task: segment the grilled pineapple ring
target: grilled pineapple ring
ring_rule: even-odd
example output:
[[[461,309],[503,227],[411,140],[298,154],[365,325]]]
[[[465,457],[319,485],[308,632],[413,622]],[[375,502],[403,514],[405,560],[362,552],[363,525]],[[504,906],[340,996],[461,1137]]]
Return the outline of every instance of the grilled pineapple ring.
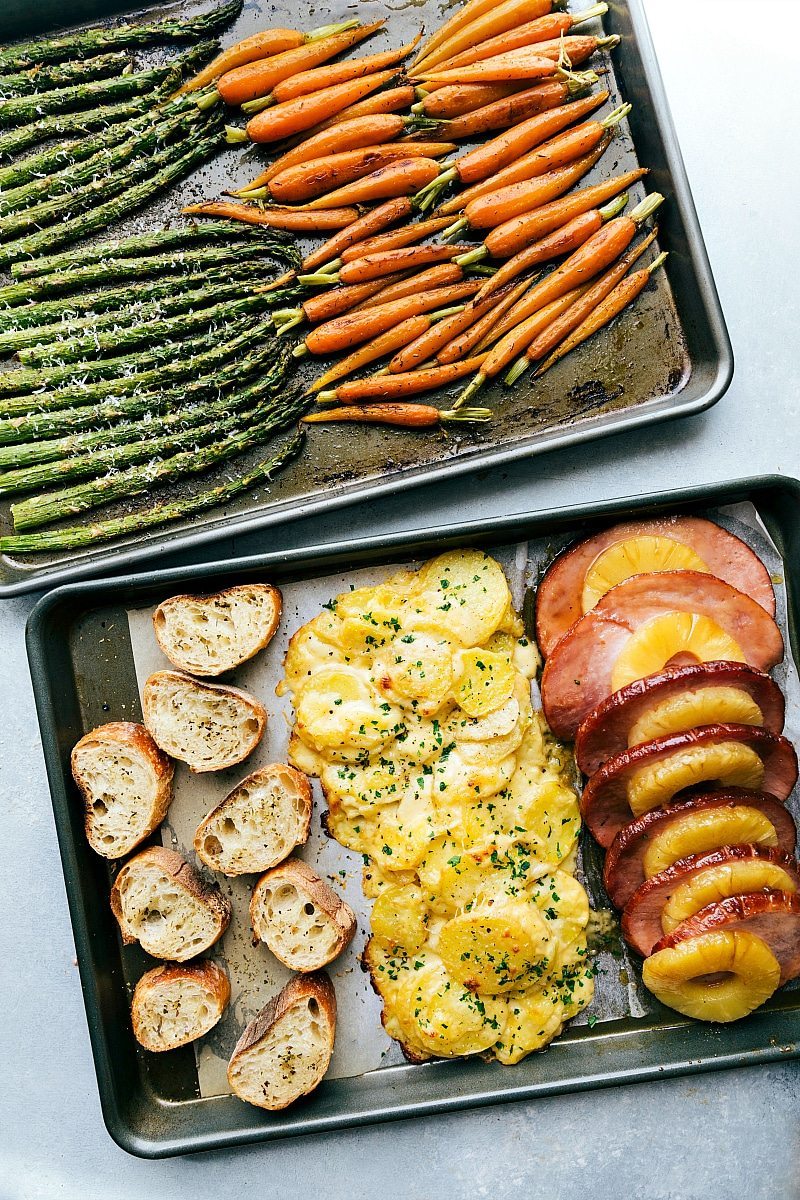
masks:
[[[759,791],[763,783],[764,767],[762,759],[752,748],[744,744],[731,741],[710,745],[689,747],[632,773],[627,783],[627,796],[632,812],[637,816],[668,803],[678,792],[705,782],[713,782],[724,788],[733,787]]]
[[[767,1000],[779,986],[781,973],[779,963],[765,942],[757,936],[746,931],[716,931],[697,936],[656,952],[643,963],[643,983],[661,1002],[684,1015],[707,1021],[731,1022],[747,1015]]]
[[[748,693],[736,687],[721,686],[690,689],[663,700],[644,712],[631,727],[628,736],[628,746],[633,747],[654,739],[674,733],[687,731],[699,726],[722,723],[750,724],[757,727],[763,724],[763,715],[759,707]]]
[[[778,846],[778,837],[774,826],[759,809],[746,805],[737,805],[690,812],[671,821],[665,829],[655,834],[649,844],[643,859],[643,867],[646,878],[652,877],[688,855],[718,849],[727,845],[752,844],[764,847]]]
[[[665,904],[661,916],[661,922],[664,933],[670,933],[685,920],[706,906],[732,896],[769,889],[790,893],[798,891],[795,882],[788,872],[777,864],[755,859],[718,864],[705,869],[676,887]]]
[[[705,573],[709,572],[708,566],[690,547],[664,536],[642,535],[614,543],[601,552],[588,569],[584,578],[582,597],[582,608],[584,613],[590,611],[611,588],[631,577],[638,574],[680,570],[689,570]]]
[[[539,666],[537,650],[525,637],[501,566],[481,551],[453,551],[380,583],[337,596],[291,640],[281,692],[293,692],[296,719],[290,743],[290,759],[320,778],[328,806],[327,831],[364,859],[365,894],[374,900],[365,962],[384,1004],[383,1025],[413,1059],[482,1053],[508,1064],[547,1044],[592,998],[593,974],[586,951],[587,897],[572,875],[580,817],[570,758],[532,709],[530,682]]]
[[[705,662],[719,660],[746,662],[744,653],[736,641],[709,617],[687,612],[670,612],[652,618],[644,623],[633,633],[614,663],[611,679],[611,691],[616,691],[638,680],[658,672],[675,661]]]

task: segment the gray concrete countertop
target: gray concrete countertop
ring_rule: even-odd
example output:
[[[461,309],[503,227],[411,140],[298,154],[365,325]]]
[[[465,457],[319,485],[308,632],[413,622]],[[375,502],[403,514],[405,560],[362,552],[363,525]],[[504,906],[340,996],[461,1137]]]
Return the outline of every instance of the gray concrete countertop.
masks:
[[[0,1046],[5,1082],[0,1098],[0,1200],[189,1200],[246,1196],[346,1200],[374,1195],[407,1200],[449,1197],[645,1198],[649,1200],[779,1200],[800,1195],[796,1112],[800,1096],[800,1064],[793,1062],[517,1104],[163,1162],[141,1162],[115,1147],[102,1124],[23,642],[31,598],[0,605],[1,699],[0,973],[3,1003]],[[795,132],[800,6],[793,0],[645,0],[652,32],[736,356],[736,376],[728,395],[708,414],[519,463],[442,486],[422,489],[206,550],[205,558],[444,523],[471,514],[484,517],[760,473],[800,474],[797,266],[800,243],[800,143]]]

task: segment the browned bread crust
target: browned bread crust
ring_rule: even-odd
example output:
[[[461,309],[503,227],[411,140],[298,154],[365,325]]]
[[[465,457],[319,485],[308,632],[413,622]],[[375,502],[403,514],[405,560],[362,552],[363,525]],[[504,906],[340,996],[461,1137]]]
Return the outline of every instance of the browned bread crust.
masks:
[[[302,860],[292,858],[265,873],[258,881],[251,897],[250,914],[254,935],[254,942],[263,941],[274,955],[288,967],[303,972],[315,971],[326,965],[343,952],[354,936],[357,926],[355,914],[345,901]],[[279,904],[273,904],[271,898],[285,884],[297,893],[296,914],[292,914],[292,924],[288,925],[281,913]],[[310,904],[315,910],[309,914],[307,909]]]
[[[136,984],[132,1001],[131,1013],[134,1036],[145,1049],[155,1053],[164,1052],[192,1042],[208,1033],[220,1019],[229,1001],[231,992],[228,976],[218,964],[208,959],[184,965],[162,964],[145,973]],[[174,1014],[180,1001],[182,1004],[183,1029],[169,1029],[169,1008]],[[188,1010],[192,995],[196,998],[202,997],[203,1011],[194,1014]],[[166,1018],[162,1022],[160,1008],[166,1012]]]
[[[263,737],[267,720],[267,710],[255,697],[239,688],[197,680],[183,672],[166,670],[153,673],[145,682],[142,698],[145,725],[156,742],[164,751],[188,765],[192,771],[198,773],[221,770],[238,764],[250,755]],[[214,707],[225,707],[225,700],[238,713],[236,721],[226,723],[213,714]],[[176,709],[169,709],[168,698],[176,694],[183,697]]]
[[[201,676],[217,676],[248,661],[270,643],[281,620],[282,598],[279,589],[271,585],[255,583],[234,586],[212,594],[199,595],[183,594],[168,598],[157,607],[152,617],[156,639],[165,656],[179,669]],[[210,631],[205,627],[215,620],[222,628]]]

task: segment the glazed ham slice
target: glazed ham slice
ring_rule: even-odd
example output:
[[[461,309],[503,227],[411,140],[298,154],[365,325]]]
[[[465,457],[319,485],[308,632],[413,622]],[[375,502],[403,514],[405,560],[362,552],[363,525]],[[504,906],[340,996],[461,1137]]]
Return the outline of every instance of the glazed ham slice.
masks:
[[[583,614],[582,594],[587,571],[602,553],[615,544],[642,536],[667,538],[693,550],[713,574],[752,598],[771,615],[775,616],[775,599],[769,573],[757,555],[740,539],[709,520],[695,517],[672,517],[647,521],[622,523],[571,546],[557,558],[545,574],[538,588],[536,604],[536,636],[543,657],[548,657],[558,641]]]
[[[578,729],[575,741],[576,762],[584,775],[592,775],[605,761],[628,749],[630,732],[642,716],[665,702],[688,692],[699,692],[713,688],[734,688],[749,695],[761,712],[763,726],[774,733],[781,733],[784,725],[785,702],[779,687],[766,673],[739,662],[714,661],[673,667],[630,684],[609,696],[588,714]]]
[[[727,808],[732,809],[745,805],[761,812],[773,826],[777,835],[777,849],[790,856],[795,852],[796,828],[790,812],[774,797],[759,793],[746,792],[739,789],[728,789],[723,792],[711,793],[684,800],[668,807],[654,810],[630,822],[621,829],[607,853],[604,869],[604,884],[612,905],[622,910],[636,891],[645,882],[644,858],[654,838],[674,826],[688,815],[694,813],[701,815],[713,809]]]
[[[742,746],[754,751],[763,764],[763,779],[757,787],[782,802],[788,798],[798,778],[797,757],[791,743],[785,738],[754,726],[734,724],[717,724],[659,738],[625,751],[606,762],[588,781],[581,800],[581,810],[584,821],[595,838],[605,848],[609,847],[617,834],[635,815],[631,807],[635,786],[641,778],[639,772],[659,766],[661,778],[652,778],[651,795],[658,795],[665,786],[665,776],[672,766],[678,768],[671,772],[675,781],[684,773],[680,768],[689,755],[699,750],[711,764],[710,752],[719,747]],[[688,786],[714,787],[742,781],[711,776],[702,778]],[[668,804],[682,787],[665,796],[663,804]],[[647,803],[648,808],[663,807],[657,803]],[[722,765],[714,761],[713,770]]]
[[[762,863],[781,868],[793,881],[796,888],[800,891],[800,870],[792,857],[776,849],[744,844],[724,847],[719,849],[689,856],[644,882],[626,904],[622,920],[622,931],[626,941],[636,952],[645,957],[652,953],[654,946],[665,936],[662,924],[662,911],[678,887],[717,868],[744,862]]]
[[[763,892],[731,897],[708,906],[681,924],[673,933],[662,938],[655,946],[654,953],[700,935],[721,930],[752,933],[764,941],[780,964],[782,984],[800,975],[800,899],[796,894],[770,890]]]
[[[560,641],[545,665],[541,685],[543,707],[549,726],[558,737],[572,740],[586,715],[614,691],[612,680],[613,667],[632,635],[651,619],[673,613],[687,613],[708,618],[737,643],[748,664],[766,672],[783,658],[783,640],[774,619],[753,599],[714,576],[694,571],[677,571],[635,576],[611,589],[594,609],[581,618]]]

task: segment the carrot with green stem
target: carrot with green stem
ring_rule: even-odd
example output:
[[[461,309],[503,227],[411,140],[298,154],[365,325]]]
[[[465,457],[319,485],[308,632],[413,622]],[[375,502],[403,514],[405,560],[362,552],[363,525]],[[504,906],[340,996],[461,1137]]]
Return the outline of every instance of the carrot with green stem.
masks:
[[[664,200],[662,195],[654,193],[644,199],[628,216],[618,216],[602,227],[563,263],[537,284],[525,298],[531,315],[551,302],[563,297],[566,293],[589,282],[619,257],[631,242],[639,225],[653,214]],[[529,343],[518,326],[502,338],[487,356],[480,370],[459,398],[457,407],[467,403],[486,381],[505,369]]]
[[[508,259],[552,231],[562,227],[579,215],[604,204],[632,186],[648,174],[647,168],[638,168],[632,171],[611,178],[564,196],[560,196],[527,213],[504,222],[486,234],[484,244],[492,257]],[[452,234],[457,234],[463,227],[458,223],[450,229]]]
[[[484,40],[475,40],[468,49],[446,59],[433,55],[412,72],[414,76],[423,75],[428,66],[438,65],[449,69],[468,65],[506,51],[558,39],[569,33],[573,27],[604,15],[608,10],[607,3],[599,3],[579,13],[557,12],[518,24]]]
[[[342,229],[352,224],[360,215],[355,207],[339,207],[328,209],[265,208],[255,204],[235,203],[231,201],[211,201],[184,207],[181,213],[211,217],[225,218],[250,224],[282,229],[299,233],[311,234],[332,229]]]
[[[265,195],[278,204],[304,204],[363,178],[394,163],[415,159],[441,159],[457,148],[453,142],[415,142],[409,141],[374,145],[359,149],[346,150],[302,163],[281,172],[250,198],[260,198]]]
[[[494,303],[487,303],[486,299],[478,302],[477,297],[471,302],[477,310],[478,306],[484,314],[471,325],[443,345],[436,355],[436,361],[443,365],[469,357],[473,351],[487,349],[491,344],[492,332],[507,313],[512,310],[535,280],[524,280],[488,298]]]
[[[487,296],[500,287],[535,267],[572,252],[584,243],[606,222],[620,214],[626,206],[629,197],[626,191],[601,208],[592,209],[575,217],[571,221],[537,241],[507,261],[484,285],[479,295]],[[458,261],[460,266],[468,266],[472,260],[469,255]]]
[[[436,288],[454,285],[464,280],[464,273],[462,269],[451,262],[437,264],[417,272],[403,273],[398,276],[381,277],[373,282],[384,282],[385,286],[357,304],[351,311],[355,312],[377,304],[384,304]],[[365,284],[350,285],[357,287],[368,286]]]
[[[594,312],[602,307],[635,263],[656,238],[657,230],[653,229],[641,242],[634,246],[594,283],[587,287],[578,299],[554,320],[529,340],[524,355],[517,359],[506,376],[505,383],[513,385],[534,362],[544,359],[585,322],[592,319]],[[665,255],[655,260],[656,265],[660,265]],[[655,269],[652,265],[647,271]]]
[[[421,331],[406,343],[400,343],[401,347],[389,363],[387,368],[391,374],[402,373],[416,369],[430,360],[446,345],[465,331],[473,327],[486,312],[498,306],[504,294],[500,293],[478,304],[473,300]]]
[[[415,204],[423,211],[434,203],[442,191],[453,181],[465,186],[481,183],[490,178],[496,185],[499,172],[511,165],[515,166],[523,157],[605,103],[609,95],[606,90],[595,94],[551,109],[523,121],[460,157],[436,180],[415,197]],[[606,120],[611,121],[612,113]]]
[[[542,78],[564,69],[581,65],[599,49],[613,50],[621,42],[618,34],[605,37],[573,37],[521,47],[475,61],[466,66],[451,67],[446,63],[416,75],[424,87],[434,83],[487,83]]]
[[[393,88],[383,90],[374,95],[370,95],[322,121],[312,128],[310,132],[316,134],[334,126],[344,120],[376,115],[398,113],[410,108],[415,98],[415,90],[412,84],[402,84]],[[418,128],[431,128],[433,124],[422,115],[411,112],[409,119],[418,123]]]
[[[330,260],[335,260],[339,255],[376,234],[410,217],[413,212],[410,197],[396,197],[365,213],[351,224],[328,240],[322,246],[308,254],[303,260],[302,266],[307,271],[320,269]]]
[[[320,404],[339,402],[347,404],[355,404],[378,398],[397,398],[413,396],[426,391],[432,391],[455,382],[479,368],[485,356],[479,356],[461,362],[411,371],[400,374],[383,374],[343,383],[333,389],[320,392],[317,397]]]
[[[448,287],[437,288],[410,296],[402,300],[376,305],[355,313],[351,312],[319,325],[306,336],[305,344],[310,352],[317,355],[336,353],[377,336],[401,321],[418,314],[433,311],[459,303],[473,295],[479,286],[473,281],[465,281]]]
[[[363,239],[342,249],[340,256],[326,262],[318,268],[316,273],[335,274],[344,263],[350,262],[368,255],[404,247],[420,242],[443,229],[449,222],[449,218],[443,217],[414,223]]]
[[[312,275],[299,275],[299,282],[306,285],[333,281],[351,284],[365,282],[401,270],[406,270],[451,261],[470,249],[469,245],[460,245],[431,243],[426,245],[401,247],[364,255],[343,264],[338,273],[328,273],[322,278]]]
[[[517,28],[522,24],[536,20],[547,19],[551,11],[551,5],[532,4],[530,0],[502,0],[486,8],[483,12],[453,31],[436,46],[418,57],[409,69],[413,77],[423,75],[437,64],[449,59],[490,39]],[[559,30],[546,36],[558,36]]]
[[[305,207],[309,209],[360,205],[404,195],[412,195],[436,177],[442,169],[439,163],[431,159],[423,157],[403,159],[378,169],[357,180],[310,201]]]
[[[520,90],[521,85],[515,82],[494,84],[459,84],[444,86],[429,94],[425,89],[416,89],[417,101],[411,107],[411,114],[423,116],[429,119],[446,120],[468,114],[479,108],[509,97]],[[553,80],[548,82],[566,86],[566,81]]]
[[[266,94],[282,81],[310,68],[325,62],[362,41],[384,26],[385,20],[342,30],[335,34],[263,59],[236,67],[222,75],[217,82],[217,89],[224,102],[235,107]]]
[[[496,4],[496,0],[469,0],[466,4],[459,7],[428,39],[423,45],[412,65],[415,68],[433,53],[437,48],[492,9]],[[562,3],[553,5],[552,0],[530,0],[527,10],[527,19],[533,19],[547,14],[555,7],[563,7]]]
[[[176,96],[203,88],[235,68],[275,56],[281,53],[297,49],[306,44],[345,32],[358,26],[359,22],[355,18],[341,23],[322,26],[307,33],[293,29],[274,27],[257,33],[239,41],[216,56],[210,63],[178,89]]]
[[[388,402],[388,403],[357,406],[344,406],[309,414],[301,420],[305,423],[323,423],[352,422],[366,424],[379,424],[409,428],[431,428],[443,423],[483,423],[492,419],[491,410],[483,408],[464,409],[457,412],[453,410],[437,410],[434,406]]]
[[[226,140],[232,144],[249,140],[256,143],[268,143],[292,137],[313,127],[326,117],[340,111],[373,92],[397,75],[395,71],[385,71],[320,90],[265,110],[252,117],[248,122],[245,131],[226,127]]]
[[[581,81],[575,84],[552,80],[521,90],[517,90],[503,98],[478,107],[471,111],[447,121],[446,136],[453,141],[475,140],[481,136],[509,128],[540,114],[586,95],[599,78],[592,72],[585,72],[575,78]]]

